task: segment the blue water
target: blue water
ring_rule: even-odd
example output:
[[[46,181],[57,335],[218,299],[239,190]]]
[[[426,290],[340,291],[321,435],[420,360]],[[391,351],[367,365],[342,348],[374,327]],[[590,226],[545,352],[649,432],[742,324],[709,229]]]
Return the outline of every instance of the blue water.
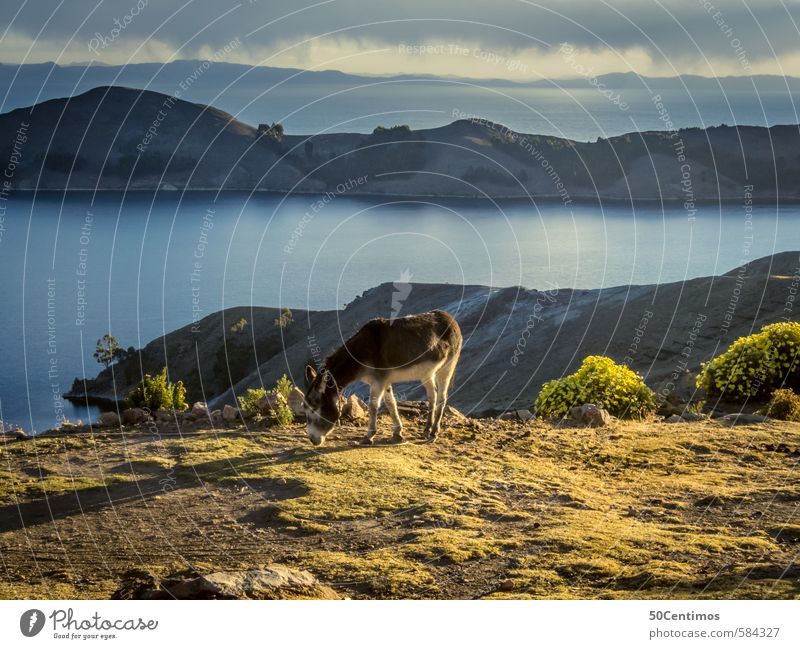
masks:
[[[692,223],[681,208],[609,207],[508,202],[499,207],[472,201],[419,202],[339,196],[314,213],[310,210],[319,197],[227,194],[215,200],[213,193],[133,193],[69,193],[16,194],[9,200],[0,235],[0,300],[5,312],[0,338],[0,406],[4,420],[38,432],[52,426],[63,416],[75,421],[95,415],[58,398],[77,376],[94,376],[100,368],[92,356],[96,339],[110,331],[125,346],[140,347],[158,336],[223,307],[251,304],[319,309],[340,307],[367,289],[384,281],[445,282],[545,288],[552,286],[592,288],[632,283],[666,282],[723,272],[740,265],[746,236],[753,234],[750,258],[799,247],[800,207],[755,207],[752,232],[746,231],[742,207],[701,208]]]

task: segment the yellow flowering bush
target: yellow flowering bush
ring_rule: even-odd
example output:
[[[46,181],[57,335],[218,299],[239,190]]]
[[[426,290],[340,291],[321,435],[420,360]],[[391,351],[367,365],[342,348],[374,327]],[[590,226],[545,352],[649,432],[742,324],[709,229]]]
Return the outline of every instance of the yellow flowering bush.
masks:
[[[713,395],[723,395],[733,401],[743,401],[749,398],[765,398],[776,389],[789,385],[797,385],[800,380],[800,360],[797,355],[800,350],[800,322],[783,322],[765,326],[759,333],[737,339],[723,354],[704,364],[697,378],[697,385]]]
[[[588,356],[574,374],[558,379],[552,380],[544,384],[534,404],[534,410],[539,417],[565,417],[572,407],[590,403],[603,407],[611,414],[620,418],[642,418],[654,412],[656,408],[655,393],[646,386],[641,376],[625,366],[615,363],[612,359],[602,356]]]
[[[773,418],[788,421],[800,422],[800,395],[796,394],[792,389],[779,389],[774,391],[766,409],[766,415]]]

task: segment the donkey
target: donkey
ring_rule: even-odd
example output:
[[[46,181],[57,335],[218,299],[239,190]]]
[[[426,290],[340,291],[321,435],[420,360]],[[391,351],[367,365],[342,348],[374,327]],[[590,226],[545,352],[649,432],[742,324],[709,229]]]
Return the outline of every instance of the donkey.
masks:
[[[378,318],[369,321],[341,347],[326,359],[324,367],[319,373],[311,364],[306,366],[306,389],[304,405],[307,419],[307,435],[314,446],[321,445],[340,417],[340,393],[346,386],[359,380],[368,384],[370,388],[368,429],[361,444],[372,444],[377,431],[377,414],[384,397],[394,424],[392,442],[403,442],[402,425],[392,387],[395,382],[419,380],[425,386],[429,403],[429,411],[425,431],[429,440],[434,441],[440,430],[442,416],[447,403],[449,387],[461,352],[462,336],[459,326],[451,315],[443,311],[434,311],[390,320]]]

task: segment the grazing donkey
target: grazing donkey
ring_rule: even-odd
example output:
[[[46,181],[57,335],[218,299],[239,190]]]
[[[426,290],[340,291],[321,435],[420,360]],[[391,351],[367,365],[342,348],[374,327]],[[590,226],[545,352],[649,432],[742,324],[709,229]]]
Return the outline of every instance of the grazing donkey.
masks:
[[[341,347],[326,359],[325,366],[319,373],[309,364],[306,368],[307,390],[305,396],[308,437],[314,446],[321,445],[340,417],[340,393],[347,385],[360,380],[370,385],[368,429],[362,443],[371,444],[377,432],[377,414],[384,396],[394,424],[393,442],[403,441],[402,425],[392,387],[395,382],[418,380],[424,384],[429,402],[429,412],[425,431],[432,442],[440,430],[442,416],[447,403],[449,387],[461,352],[462,338],[460,329],[454,318],[446,312],[436,310],[429,312],[390,320],[378,318],[369,321]]]

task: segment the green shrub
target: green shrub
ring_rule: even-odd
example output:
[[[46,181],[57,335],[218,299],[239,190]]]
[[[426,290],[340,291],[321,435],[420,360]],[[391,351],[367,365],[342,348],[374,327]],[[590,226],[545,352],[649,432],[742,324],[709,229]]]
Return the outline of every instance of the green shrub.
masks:
[[[288,404],[288,399],[293,387],[292,383],[285,374],[276,382],[275,392],[278,396],[278,400],[276,406],[272,412],[272,416],[275,422],[281,425],[288,425],[294,422],[294,415]]]
[[[129,392],[127,400],[129,406],[149,409],[150,411],[165,410],[185,411],[188,407],[185,399],[186,395],[186,389],[182,381],[172,383],[168,381],[166,366],[161,372],[153,376],[147,374],[138,385]]]
[[[287,401],[293,387],[292,382],[288,378],[285,373],[276,383],[275,391],[286,399]]]
[[[552,380],[544,384],[534,404],[534,410],[538,416],[545,417],[557,416],[562,417],[567,416],[572,407],[590,403],[603,407],[612,415],[622,418],[642,418],[654,412],[656,407],[655,394],[645,384],[640,376],[625,366],[619,365],[609,358],[601,356],[589,356],[583,362],[581,366],[574,374],[558,379]]]
[[[740,338],[731,344],[725,352],[704,365],[697,379],[697,385],[712,395],[723,395],[733,401],[741,401],[755,397],[765,398],[775,390],[786,386],[795,387],[800,381],[800,366],[797,355],[800,350],[800,322],[768,324],[759,333]]]
[[[288,397],[293,387],[292,383],[285,374],[277,382],[275,388],[271,391],[276,397],[276,403],[270,414],[272,421],[281,425],[288,425],[294,422],[294,416],[292,411],[288,404]],[[255,416],[261,414],[261,410],[258,406],[258,402],[267,395],[267,391],[263,388],[258,388],[254,389],[248,389],[246,395],[238,397],[240,409],[243,413]]]
[[[766,415],[773,418],[788,421],[800,422],[800,396],[790,389],[783,388],[775,390],[765,410]]]
[[[238,397],[240,409],[244,414],[254,416],[259,415],[261,411],[258,406],[258,402],[266,395],[266,390],[263,388],[258,388],[254,389],[248,389],[246,395]]]
[[[294,415],[284,395],[278,394],[278,398],[276,406],[273,409],[271,413],[271,417],[274,422],[280,425],[291,425],[294,421]]]

